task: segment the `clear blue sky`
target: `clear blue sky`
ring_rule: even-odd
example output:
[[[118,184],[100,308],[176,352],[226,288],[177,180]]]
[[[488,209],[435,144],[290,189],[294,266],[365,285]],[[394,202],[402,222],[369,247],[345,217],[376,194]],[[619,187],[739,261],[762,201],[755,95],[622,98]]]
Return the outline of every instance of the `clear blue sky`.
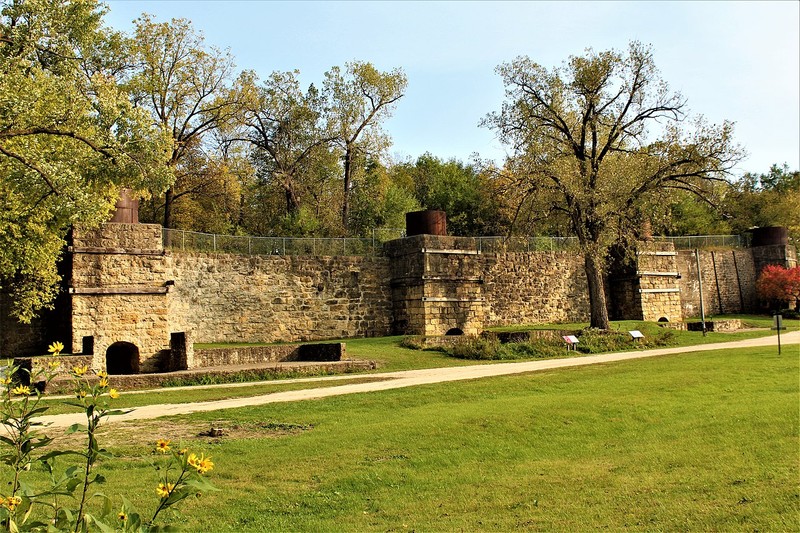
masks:
[[[586,47],[624,49],[632,39],[653,45],[656,62],[665,80],[687,97],[690,110],[717,124],[726,119],[736,122],[736,137],[750,155],[737,172],[765,172],[772,163],[788,163],[792,169],[800,169],[800,2],[687,2],[477,2],[394,2],[133,1],[111,0],[106,21],[115,28],[130,32],[133,20],[142,12],[152,13],[159,21],[182,17],[191,20],[210,45],[230,49],[240,69],[253,69],[263,77],[275,70],[300,70],[302,83],[319,83],[325,70],[353,59],[370,61],[383,71],[400,66],[408,76],[408,90],[385,127],[395,143],[390,152],[395,159],[414,158],[428,151],[439,157],[467,160],[474,151],[484,158],[501,160],[505,151],[489,130],[477,126],[482,117],[501,106],[504,86],[493,68],[522,54],[547,67],[557,66],[570,55],[581,54]]]

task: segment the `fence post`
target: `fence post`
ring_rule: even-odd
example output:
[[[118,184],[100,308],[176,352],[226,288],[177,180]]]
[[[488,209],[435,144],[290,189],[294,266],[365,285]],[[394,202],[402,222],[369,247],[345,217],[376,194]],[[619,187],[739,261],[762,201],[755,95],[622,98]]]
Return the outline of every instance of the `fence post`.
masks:
[[[216,252],[216,234],[214,234],[212,235],[213,247],[213,251]]]
[[[182,231],[182,250],[185,251],[185,231]]]

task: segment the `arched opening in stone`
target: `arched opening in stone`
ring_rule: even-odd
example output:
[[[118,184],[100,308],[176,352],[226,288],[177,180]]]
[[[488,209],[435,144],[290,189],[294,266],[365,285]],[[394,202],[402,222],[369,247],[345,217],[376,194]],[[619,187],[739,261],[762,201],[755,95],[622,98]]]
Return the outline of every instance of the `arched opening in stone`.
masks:
[[[451,328],[444,334],[447,336],[455,336],[462,335],[465,333],[459,328]]]
[[[139,350],[137,346],[128,342],[117,342],[108,347],[106,354],[106,370],[109,375],[114,375],[135,374],[139,372]]]
[[[669,321],[670,320],[666,317],[663,316],[658,319],[659,324],[660,323],[668,323]]]

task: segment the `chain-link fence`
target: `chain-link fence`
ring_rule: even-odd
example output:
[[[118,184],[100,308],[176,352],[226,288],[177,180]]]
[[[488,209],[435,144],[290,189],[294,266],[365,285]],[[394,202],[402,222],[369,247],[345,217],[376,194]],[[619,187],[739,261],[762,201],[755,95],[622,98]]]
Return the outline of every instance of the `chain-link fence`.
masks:
[[[228,253],[247,255],[309,255],[342,256],[352,255],[371,256],[383,254],[383,242],[406,236],[401,229],[382,229],[373,231],[370,238],[309,238],[220,235],[164,228],[163,240],[165,249],[186,251]],[[562,251],[577,250],[579,246],[576,237],[477,237],[460,239],[459,246],[472,248],[483,253]],[[676,249],[715,248],[742,248],[750,245],[745,236],[731,235],[708,235],[703,236],[669,237],[654,237],[654,241],[674,243]]]
[[[672,242],[676,249],[697,249],[720,248],[744,248],[749,246],[749,241],[750,233],[743,235],[710,235],[688,236],[659,236],[652,238],[658,242]]]
[[[383,229],[374,231],[371,238],[314,238],[268,237],[225,235],[212,234],[164,228],[162,234],[165,249],[185,251],[224,253],[247,255],[311,255],[338,256],[359,255],[364,256],[381,255],[384,241],[402,237],[400,230]]]

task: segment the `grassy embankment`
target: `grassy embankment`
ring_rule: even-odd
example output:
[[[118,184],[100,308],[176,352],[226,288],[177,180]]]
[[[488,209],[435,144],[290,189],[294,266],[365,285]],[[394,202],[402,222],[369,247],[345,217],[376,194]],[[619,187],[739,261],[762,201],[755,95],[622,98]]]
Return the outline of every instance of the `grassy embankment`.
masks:
[[[276,404],[171,418],[168,422],[114,426],[111,450],[116,456],[99,467],[107,479],[104,494],[124,494],[143,507],[153,507],[156,474],[150,465],[151,447],[140,439],[179,436],[181,425],[219,425],[250,430],[218,439],[192,437],[183,442],[211,454],[216,465],[210,477],[221,490],[187,501],[179,521],[188,531],[427,531],[544,529],[549,530],[800,530],[798,475],[798,379],[800,355],[796,345],[779,357],[773,347],[702,352],[498,378],[441,384],[287,404]],[[296,428],[292,431],[274,431],[269,428]]]

